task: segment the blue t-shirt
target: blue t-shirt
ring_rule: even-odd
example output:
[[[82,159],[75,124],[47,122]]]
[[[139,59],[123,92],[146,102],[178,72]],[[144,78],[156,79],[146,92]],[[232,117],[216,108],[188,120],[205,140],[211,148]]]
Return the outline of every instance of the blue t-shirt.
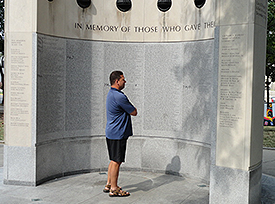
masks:
[[[108,139],[118,140],[123,139],[127,139],[128,137],[133,135],[132,130],[131,116],[130,113],[132,113],[135,109],[135,108],[130,102],[125,94],[119,90],[111,87],[107,96],[106,102],[106,106],[107,122],[105,132]]]

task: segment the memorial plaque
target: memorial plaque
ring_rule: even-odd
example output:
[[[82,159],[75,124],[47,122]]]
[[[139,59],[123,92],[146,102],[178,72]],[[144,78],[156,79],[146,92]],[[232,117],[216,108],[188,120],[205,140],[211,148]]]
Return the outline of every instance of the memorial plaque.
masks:
[[[8,43],[10,48],[8,51],[8,60],[6,64],[10,64],[10,69],[7,70],[6,74],[10,76],[10,79],[6,81],[10,91],[6,102],[9,104],[7,113],[6,117],[8,121],[6,124],[9,128],[7,128],[7,133],[11,135],[18,135],[18,138],[7,138],[7,144],[12,145],[28,146],[31,145],[31,138],[26,139],[25,135],[31,133],[32,123],[32,109],[31,109],[33,93],[32,92],[32,55],[31,57],[32,49],[32,37],[28,35],[24,34],[17,33],[9,34],[9,39]]]
[[[247,81],[246,73],[248,72],[248,63],[247,61],[249,56],[246,38],[247,28],[242,26],[238,26],[234,28],[230,27],[224,28],[221,33],[220,46],[220,59],[219,82],[218,105],[218,133],[217,144],[226,142],[229,145],[218,148],[222,146],[217,145],[217,154],[221,158],[227,158],[224,160],[218,160],[220,165],[232,165],[239,168],[243,165],[243,160],[238,160],[231,161],[232,155],[240,154],[243,145],[238,145],[241,140],[241,144],[245,139],[245,116],[244,112],[246,107]],[[235,145],[235,149],[231,148]],[[238,151],[235,151],[237,147]]]
[[[105,53],[104,48],[104,43],[102,42],[92,42],[91,45],[92,66],[91,73],[91,77],[92,82],[98,82],[96,83],[92,83],[91,90],[91,124],[92,134],[99,135],[101,135],[103,131],[104,133],[106,123],[105,120],[106,116],[105,112],[105,99],[106,95],[105,95],[109,87],[108,85],[108,81],[105,82],[104,77],[105,77],[104,66],[104,57]]]
[[[72,41],[67,40],[66,47],[66,91],[66,131],[80,130],[91,129],[91,116],[92,118],[91,112],[92,108],[91,103],[92,99],[93,101],[91,89],[93,87],[92,78],[92,63],[91,46],[91,42],[81,41],[74,40]]]
[[[45,134],[59,132],[56,137],[60,137],[62,136],[61,132],[64,132],[64,126],[65,120],[64,116],[65,106],[65,93],[66,83],[65,79],[66,63],[66,40],[59,38],[55,38],[47,36],[39,35],[38,38],[38,54],[37,58],[38,62],[37,77],[37,86],[38,90],[37,95],[37,130],[38,134]],[[46,140],[46,137],[38,137],[39,140]]]
[[[183,61],[182,76],[183,74],[182,83],[183,88],[182,121],[182,129],[184,136],[183,138],[207,143],[210,139],[211,131],[209,127],[213,121],[212,120],[211,115],[213,104],[213,93],[214,91],[213,82],[215,79],[215,71],[213,68],[213,41],[209,40],[208,41],[187,43],[184,46],[184,52],[182,53]]]
[[[181,60],[178,52],[176,56],[174,53],[174,50],[181,51],[180,45],[168,44],[163,45],[152,45],[146,49],[145,58],[145,67],[146,73],[144,77],[144,94],[147,96],[144,102],[144,130],[177,131],[181,129],[181,125],[180,119],[181,115],[182,93],[182,83],[177,80],[177,73],[174,72],[174,67],[179,67]]]
[[[139,116],[139,114],[142,114],[142,107],[144,92],[143,94],[144,82],[144,77],[143,79],[144,71],[144,63],[145,47],[142,45],[131,43],[126,46],[123,44],[109,44],[105,43],[105,58],[104,62],[106,79],[105,86],[105,94],[104,98],[106,98],[108,92],[110,87],[109,76],[112,71],[117,70],[122,70],[124,74],[126,79],[126,83],[125,88],[121,91],[126,94],[129,99],[138,110],[139,113],[137,117],[131,117],[134,123],[133,127],[136,128],[135,134],[142,134],[142,117]]]

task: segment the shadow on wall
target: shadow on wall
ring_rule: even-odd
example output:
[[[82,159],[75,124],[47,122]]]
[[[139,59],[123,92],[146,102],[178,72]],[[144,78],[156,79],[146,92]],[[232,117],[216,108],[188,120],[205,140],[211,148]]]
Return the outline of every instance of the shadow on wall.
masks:
[[[181,167],[181,163],[180,158],[179,156],[176,156],[172,158],[171,163],[169,163],[166,167],[165,174],[175,175],[177,176],[181,176],[179,172],[180,172]]]
[[[213,39],[203,41],[183,43],[183,49],[182,54],[183,62],[177,66],[173,67],[173,70],[171,70],[174,74],[174,76],[178,83],[183,85],[183,90],[182,95],[184,106],[184,110],[182,124],[183,129],[184,127],[183,136],[178,136],[194,140],[208,143],[210,140],[212,120],[214,119],[212,114],[213,108],[215,90],[214,90],[215,72],[213,69],[213,49],[214,43]]]

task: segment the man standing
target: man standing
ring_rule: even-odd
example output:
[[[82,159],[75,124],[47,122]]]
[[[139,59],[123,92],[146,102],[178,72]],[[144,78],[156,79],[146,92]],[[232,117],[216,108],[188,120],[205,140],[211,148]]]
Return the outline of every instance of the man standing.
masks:
[[[124,191],[117,185],[120,165],[125,159],[126,145],[128,137],[133,135],[132,130],[131,116],[137,116],[137,110],[130,102],[125,94],[121,91],[125,86],[126,82],[122,71],[113,71],[110,75],[110,80],[111,88],[107,96],[106,103],[106,113],[107,117],[106,132],[106,139],[109,155],[110,163],[108,169],[108,175],[107,184],[103,190],[105,192],[109,192],[109,197],[122,196],[129,196],[131,193]]]

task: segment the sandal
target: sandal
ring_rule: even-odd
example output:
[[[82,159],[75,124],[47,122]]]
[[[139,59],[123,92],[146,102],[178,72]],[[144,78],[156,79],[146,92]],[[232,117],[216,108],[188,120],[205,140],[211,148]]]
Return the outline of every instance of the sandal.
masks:
[[[103,190],[104,193],[109,193],[111,186],[112,185],[109,184],[105,185],[105,188]]]
[[[108,184],[104,186],[106,187],[103,189],[104,194],[105,193],[109,193],[111,188],[111,186],[112,185]],[[123,189],[121,187],[117,187],[121,190]]]
[[[130,193],[125,191],[122,191],[122,190],[118,188],[115,190],[110,189],[110,193],[109,196],[112,197],[123,197],[130,196]]]

